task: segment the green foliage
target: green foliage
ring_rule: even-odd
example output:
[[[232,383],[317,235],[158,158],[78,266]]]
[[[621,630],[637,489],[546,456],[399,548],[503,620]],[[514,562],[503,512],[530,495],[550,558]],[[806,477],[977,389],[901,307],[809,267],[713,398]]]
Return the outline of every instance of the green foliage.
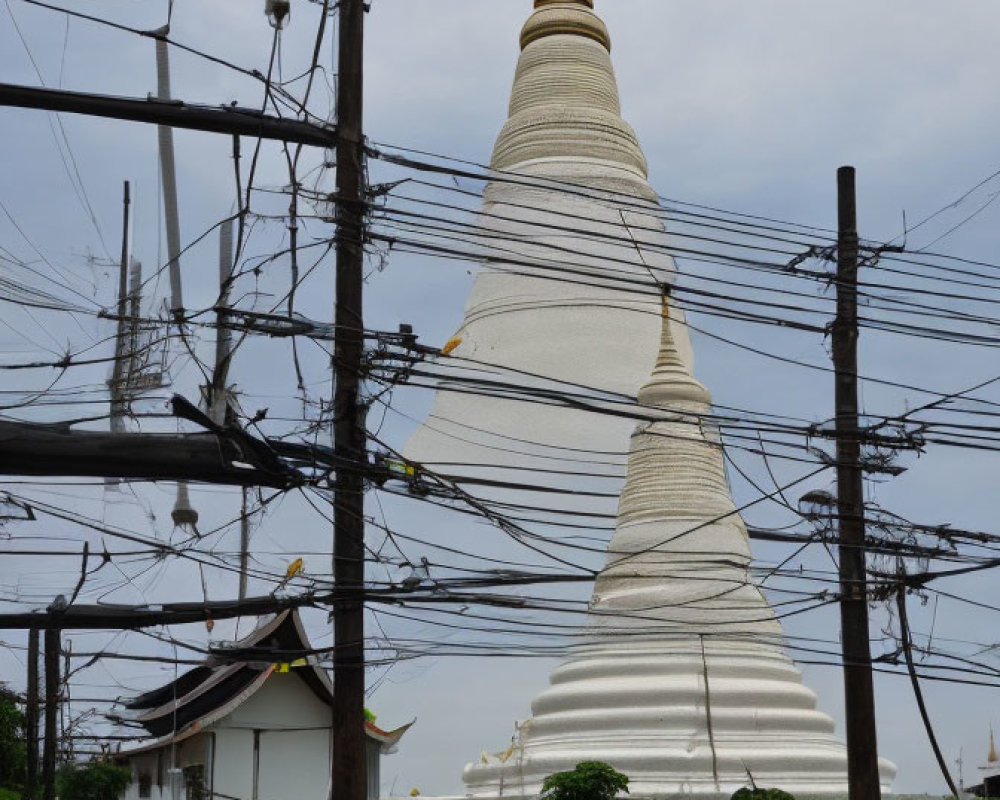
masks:
[[[131,770],[127,767],[107,763],[93,762],[94,763],[70,765],[60,770],[57,780],[57,789],[60,800],[116,800],[120,797],[131,782]]]
[[[0,787],[0,800],[21,800],[21,791]]]
[[[17,788],[23,784],[26,766],[25,719],[20,709],[18,697],[5,686],[0,685],[0,787]]]
[[[573,771],[556,773],[547,777],[543,784],[542,800],[613,800],[619,792],[628,793],[628,777],[618,772],[604,762],[589,761],[578,763]]]
[[[775,788],[759,788],[755,786],[752,788],[748,787],[744,787],[738,790],[731,796],[731,800],[795,800],[794,796],[782,790]]]

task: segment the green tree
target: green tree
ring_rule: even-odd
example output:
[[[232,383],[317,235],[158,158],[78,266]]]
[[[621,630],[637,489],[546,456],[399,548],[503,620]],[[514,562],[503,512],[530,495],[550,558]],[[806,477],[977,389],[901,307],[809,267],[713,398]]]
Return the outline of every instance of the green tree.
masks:
[[[17,788],[23,785],[26,767],[25,721],[18,696],[4,685],[0,685],[0,787]]]
[[[776,788],[760,788],[753,786],[752,788],[748,787],[744,787],[738,790],[731,796],[731,800],[795,800],[794,796],[786,792]]]
[[[91,762],[93,763],[68,765],[60,770],[57,780],[57,789],[60,800],[116,800],[120,797],[131,782],[131,771],[128,767],[102,762]]]
[[[547,777],[543,784],[542,800],[613,800],[619,792],[628,793],[629,778],[604,762],[594,761],[587,761],[576,764],[575,770],[553,774]]]

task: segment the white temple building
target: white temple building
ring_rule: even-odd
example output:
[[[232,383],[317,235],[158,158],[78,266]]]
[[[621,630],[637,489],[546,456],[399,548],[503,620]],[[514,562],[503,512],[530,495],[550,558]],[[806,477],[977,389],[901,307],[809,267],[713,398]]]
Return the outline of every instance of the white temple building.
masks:
[[[621,117],[607,29],[593,11],[593,0],[538,0],[524,29],[508,119],[492,155],[497,178],[487,189],[483,210],[484,251],[493,255],[476,278],[453,356],[639,399],[643,423],[565,407],[439,390],[431,415],[408,444],[405,456],[430,468],[456,463],[495,477],[505,468],[553,467],[553,454],[584,451],[621,452],[630,440],[626,474],[605,566],[596,581],[585,636],[550,677],[550,686],[534,699],[514,746],[498,756],[485,755],[464,770],[468,797],[534,798],[546,776],[586,760],[603,760],[630,777],[630,797],[645,798],[682,794],[727,795],[748,783],[748,771],[756,783],[802,795],[847,795],[846,750],[784,649],[780,623],[749,575],[751,556],[746,529],[732,501],[708,391],[692,377],[693,360],[683,316],[669,309],[674,264],[661,248],[668,237],[652,212],[657,198],[647,183],[645,161],[634,133]],[[880,761],[883,789],[888,792],[896,769]],[[495,257],[500,241],[507,260]]]
[[[126,706],[132,717],[131,722],[140,724],[152,738],[118,756],[132,770],[132,782],[123,795],[122,800],[328,800],[331,782],[331,712],[333,688],[329,677],[313,655],[290,662],[272,661],[269,654],[313,651],[297,610],[287,610],[262,620],[250,634],[229,647],[217,647],[205,661],[166,684],[132,699]],[[369,800],[380,800],[380,759],[393,751],[412,723],[387,731],[366,720],[365,733]]]

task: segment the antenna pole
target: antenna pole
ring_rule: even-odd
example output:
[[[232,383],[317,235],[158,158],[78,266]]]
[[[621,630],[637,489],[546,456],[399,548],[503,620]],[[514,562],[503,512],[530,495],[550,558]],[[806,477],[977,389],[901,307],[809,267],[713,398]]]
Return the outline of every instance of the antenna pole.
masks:
[[[854,167],[845,166],[838,170],[838,216],[837,313],[832,332],[836,414],[840,600],[848,765],[849,800],[881,800],[869,632],[862,467],[858,414],[858,324],[857,307],[858,239]]]
[[[340,0],[337,109],[338,125],[336,184],[336,222],[337,226],[333,420],[335,453],[340,463],[357,465],[354,469],[337,469],[334,486],[334,531],[333,570],[335,587],[344,599],[334,607],[334,690],[332,716],[332,792],[335,800],[366,800],[368,788],[364,707],[365,677],[364,650],[364,484],[361,467],[367,460],[363,401],[360,396],[363,358],[363,283],[365,200],[363,117],[363,48],[365,3],[361,0]]]

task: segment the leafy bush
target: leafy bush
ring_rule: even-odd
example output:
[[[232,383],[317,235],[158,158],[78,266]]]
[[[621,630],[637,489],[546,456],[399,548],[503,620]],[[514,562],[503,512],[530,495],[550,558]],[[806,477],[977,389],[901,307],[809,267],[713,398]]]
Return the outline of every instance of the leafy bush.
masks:
[[[627,786],[630,779],[623,774],[618,772],[606,763],[595,761],[579,762],[572,771],[556,773],[547,777],[543,784],[542,800],[613,800],[620,791],[628,792]]]
[[[795,800],[794,796],[782,790],[775,788],[759,788],[755,786],[753,788],[745,787],[738,790],[731,796],[731,800]]]
[[[62,768],[57,779],[57,789],[60,800],[117,800],[124,792],[131,781],[131,770],[127,767],[101,762],[72,765]]]
[[[23,784],[26,766],[25,719],[20,709],[18,697],[4,685],[0,685],[0,787],[17,788]]]

